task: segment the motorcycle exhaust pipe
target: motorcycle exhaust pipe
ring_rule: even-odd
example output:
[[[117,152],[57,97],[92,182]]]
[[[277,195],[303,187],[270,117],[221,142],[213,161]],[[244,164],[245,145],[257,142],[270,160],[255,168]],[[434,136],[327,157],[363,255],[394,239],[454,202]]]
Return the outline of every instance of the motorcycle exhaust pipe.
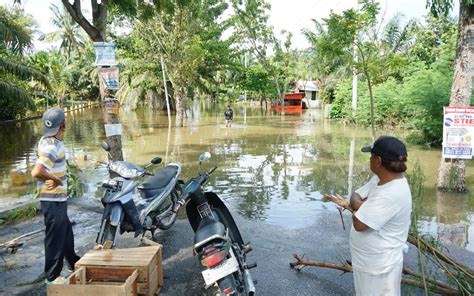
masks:
[[[255,286],[250,273],[246,268],[243,273],[243,278],[247,287],[248,293],[247,295],[250,296],[254,296],[255,294]]]

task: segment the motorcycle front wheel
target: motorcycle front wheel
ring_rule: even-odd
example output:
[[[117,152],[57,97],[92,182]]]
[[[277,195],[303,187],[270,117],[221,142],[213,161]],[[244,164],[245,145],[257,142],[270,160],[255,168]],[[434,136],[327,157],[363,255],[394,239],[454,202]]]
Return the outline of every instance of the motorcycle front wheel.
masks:
[[[112,243],[112,247],[115,243],[115,239],[117,231],[117,226],[115,226],[111,225],[109,220],[108,220],[104,223],[106,223],[104,230],[104,231],[102,238],[102,242],[101,240],[100,244],[104,245],[106,241],[111,241]]]
[[[175,222],[177,218],[177,212],[173,211],[177,203],[177,193],[173,190],[166,198],[165,202],[162,204],[159,210],[159,213],[156,218],[157,220],[157,227],[162,230],[167,230],[172,227],[172,226]]]

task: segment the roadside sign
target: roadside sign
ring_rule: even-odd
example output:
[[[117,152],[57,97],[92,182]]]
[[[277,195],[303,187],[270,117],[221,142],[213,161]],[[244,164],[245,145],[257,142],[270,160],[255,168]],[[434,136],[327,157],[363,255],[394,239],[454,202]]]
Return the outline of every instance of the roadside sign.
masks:
[[[443,158],[466,159],[472,159],[474,144],[473,146],[474,138],[474,107],[464,106],[449,106],[444,108],[443,135],[442,154]]]
[[[98,72],[99,70],[99,76],[105,88],[106,89],[113,90],[117,90],[119,87],[119,70],[117,67],[113,66],[111,67],[99,67]]]
[[[98,66],[112,66],[118,64],[116,63],[115,54],[115,43],[95,42],[93,44],[96,56],[95,64]]]

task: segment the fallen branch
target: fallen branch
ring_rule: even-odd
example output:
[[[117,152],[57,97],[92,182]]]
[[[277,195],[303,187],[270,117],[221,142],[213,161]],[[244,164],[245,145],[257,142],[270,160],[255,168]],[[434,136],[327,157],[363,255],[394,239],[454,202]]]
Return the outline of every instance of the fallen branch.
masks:
[[[438,250],[432,246],[420,237],[417,237],[412,234],[409,234],[407,241],[414,246],[430,253],[434,256],[445,262],[458,269],[467,275],[472,279],[474,279],[474,271],[468,267],[459,263],[453,259],[446,255],[442,253]],[[346,199],[336,193],[337,194],[331,195],[325,194],[324,197],[326,200],[330,201],[347,210],[351,212],[355,211],[351,208],[349,200]],[[420,246],[418,244],[418,239],[420,243]]]
[[[37,230],[27,233],[8,241],[4,243],[0,244],[0,248],[12,249],[12,253],[15,253],[17,248],[21,247],[23,244],[23,243],[19,241],[24,238],[44,231],[44,228]]]
[[[338,264],[323,262],[315,261],[311,261],[305,260],[296,254],[294,254],[295,262],[290,262],[290,267],[295,270],[300,271],[307,266],[315,266],[317,267],[334,269],[343,271],[344,273],[348,272],[352,272],[351,262],[347,261],[343,264]],[[439,293],[445,295],[460,295],[459,291],[455,289],[450,287],[444,283],[431,279],[427,279],[427,282],[431,283],[430,289],[434,292]],[[413,279],[402,278],[402,284],[416,287],[420,288],[424,288],[423,283]],[[423,276],[415,272],[404,267],[402,273],[408,275],[413,276],[419,279]]]
[[[409,234],[407,241],[411,244],[422,249],[424,251],[426,251],[430,253],[434,256],[458,269],[467,275],[472,279],[474,279],[474,271],[468,267],[459,263],[447,255],[446,255],[442,253],[437,249],[432,246],[427,242],[420,237],[416,238],[413,234]],[[418,246],[418,241],[419,239],[420,246]]]

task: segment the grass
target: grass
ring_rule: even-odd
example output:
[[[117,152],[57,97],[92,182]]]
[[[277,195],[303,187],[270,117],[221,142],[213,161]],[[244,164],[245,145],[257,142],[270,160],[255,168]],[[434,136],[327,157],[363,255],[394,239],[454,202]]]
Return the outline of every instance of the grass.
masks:
[[[28,205],[28,206],[23,207],[13,210],[5,217],[1,219],[0,220],[0,225],[1,225],[17,221],[27,220],[28,219],[36,216],[39,210],[38,210],[36,206],[32,205]]]

